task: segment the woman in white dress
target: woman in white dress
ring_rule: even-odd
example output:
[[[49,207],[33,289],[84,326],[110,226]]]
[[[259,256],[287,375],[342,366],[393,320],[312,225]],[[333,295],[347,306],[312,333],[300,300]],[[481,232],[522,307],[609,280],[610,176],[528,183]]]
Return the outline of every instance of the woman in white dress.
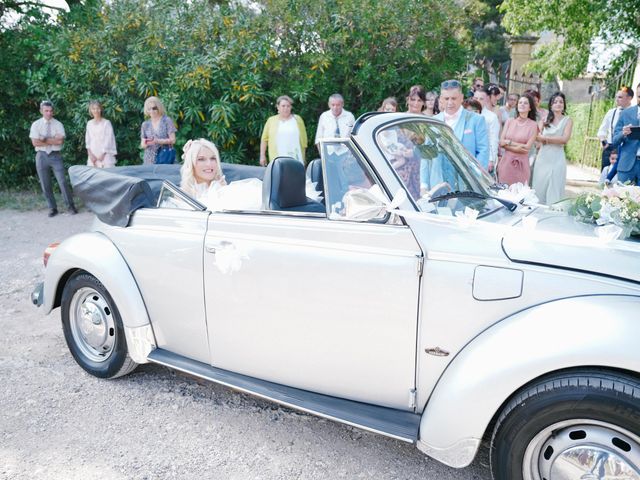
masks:
[[[205,139],[188,140],[183,149],[183,164],[181,168],[181,189],[203,204],[211,211],[232,210],[260,210],[262,205],[262,182],[256,178],[240,180],[227,184],[222,171],[219,151],[213,143]]]
[[[284,156],[293,158],[303,163],[305,158],[305,151],[307,147],[307,135],[304,123],[301,117],[292,113],[293,100],[287,95],[279,96],[276,102],[278,114],[268,118],[263,130],[260,147],[260,157],[259,161],[261,166],[266,166],[267,162],[267,153],[270,162],[279,156]]]
[[[542,204],[552,204],[565,198],[566,170],[566,161],[564,148],[572,133],[572,119],[566,116],[566,103],[565,94],[556,91],[551,97],[549,103],[549,113],[545,121],[541,121],[539,127],[541,132],[537,137],[537,141],[542,144],[533,167],[532,186]]]
[[[90,101],[88,109],[94,119],[88,121],[86,128],[85,141],[88,157],[86,165],[101,168],[107,168],[115,166],[117,150],[114,132],[110,121],[102,117],[102,106],[100,102],[96,101]]]

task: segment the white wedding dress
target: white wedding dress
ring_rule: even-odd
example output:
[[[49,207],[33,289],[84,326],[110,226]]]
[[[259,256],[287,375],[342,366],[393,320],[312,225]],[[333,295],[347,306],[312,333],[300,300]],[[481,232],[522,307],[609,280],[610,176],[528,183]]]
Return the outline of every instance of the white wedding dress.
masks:
[[[232,182],[226,186],[219,181],[212,182],[208,188],[200,185],[196,185],[196,199],[207,207],[207,209],[212,211],[235,210],[241,210],[258,211],[262,209],[262,181],[255,178],[250,178]]]
[[[255,178],[238,180],[225,185],[218,181],[212,182],[208,188],[203,185],[196,185],[196,199],[203,204],[211,211],[262,211],[262,196],[263,182]],[[316,183],[307,180],[306,185],[306,196],[312,199],[318,201],[322,198],[320,193],[315,190]]]

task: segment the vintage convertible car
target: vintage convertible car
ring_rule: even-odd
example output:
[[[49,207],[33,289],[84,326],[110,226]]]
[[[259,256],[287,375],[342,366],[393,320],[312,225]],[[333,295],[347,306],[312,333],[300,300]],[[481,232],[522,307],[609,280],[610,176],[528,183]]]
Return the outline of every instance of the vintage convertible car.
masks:
[[[404,114],[366,114],[357,121],[349,138],[323,140],[321,159],[311,162],[306,172],[323,198],[314,200],[305,194],[305,168],[293,159],[279,158],[264,168],[223,165],[227,179],[263,178],[262,208],[249,211],[227,207],[212,212],[180,190],[178,166],[128,167],[106,171],[77,167],[71,171],[75,190],[98,215],[90,232],[73,236],[48,251],[45,279],[31,297],[47,313],[60,306],[64,336],[76,362],[93,376],[112,378],[129,373],[140,363],[155,362],[294,408],[412,443],[429,456],[456,468],[470,465],[483,439],[490,440],[492,475],[499,480],[529,479],[640,478],[640,244],[632,241],[602,241],[593,227],[545,207],[507,198],[459,143],[447,126],[426,118]]]

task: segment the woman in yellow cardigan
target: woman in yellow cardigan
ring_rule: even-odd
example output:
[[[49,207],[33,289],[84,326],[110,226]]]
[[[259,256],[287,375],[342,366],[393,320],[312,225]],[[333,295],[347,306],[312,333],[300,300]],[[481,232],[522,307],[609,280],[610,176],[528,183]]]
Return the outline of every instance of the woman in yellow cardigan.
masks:
[[[260,150],[260,166],[266,166],[267,162],[266,154],[268,145],[268,150],[269,162],[279,156],[285,156],[293,158],[304,164],[304,156],[307,145],[307,136],[304,122],[300,116],[292,114],[292,109],[293,101],[289,96],[283,95],[278,98],[276,103],[278,114],[270,117],[267,121],[264,127],[261,139]]]

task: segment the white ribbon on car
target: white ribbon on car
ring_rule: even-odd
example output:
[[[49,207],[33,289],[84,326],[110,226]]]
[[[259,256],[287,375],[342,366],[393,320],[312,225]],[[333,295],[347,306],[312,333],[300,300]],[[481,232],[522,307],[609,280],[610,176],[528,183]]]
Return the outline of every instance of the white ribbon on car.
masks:
[[[223,242],[215,247],[215,265],[222,274],[231,274],[240,270],[242,264],[242,260],[248,260],[249,257],[244,250],[229,242]]]
[[[371,190],[383,204],[387,212],[398,215],[404,218],[423,219],[428,212],[401,210],[398,208],[407,200],[406,192],[403,190],[398,190],[390,203],[376,184],[373,186],[377,188],[376,192],[372,186]],[[455,216],[461,226],[469,226],[477,220],[479,214],[478,210],[469,207],[465,207],[464,211],[455,213]],[[430,198],[426,198],[427,202]]]

